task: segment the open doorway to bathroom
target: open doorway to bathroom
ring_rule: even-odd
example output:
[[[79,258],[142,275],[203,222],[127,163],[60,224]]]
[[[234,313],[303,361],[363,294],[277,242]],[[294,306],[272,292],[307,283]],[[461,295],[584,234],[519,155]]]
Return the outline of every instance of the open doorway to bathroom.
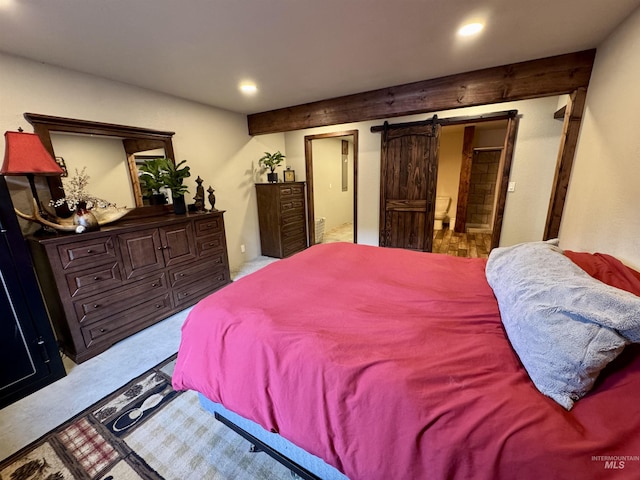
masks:
[[[491,249],[499,244],[506,189],[516,130],[510,123],[512,118],[502,118],[489,121],[469,121],[443,126],[441,130],[439,158],[433,251],[461,256],[486,257]]]
[[[339,241],[357,243],[357,180],[358,130],[347,131],[305,136],[305,153],[307,192],[309,244],[326,243]]]

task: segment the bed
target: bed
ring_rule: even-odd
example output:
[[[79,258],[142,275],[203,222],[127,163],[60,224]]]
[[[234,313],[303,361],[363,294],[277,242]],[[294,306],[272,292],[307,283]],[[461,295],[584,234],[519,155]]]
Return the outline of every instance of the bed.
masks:
[[[185,322],[173,381],[175,389],[199,391],[204,406],[240,433],[256,432],[258,444],[277,444],[272,451],[293,462],[307,478],[366,480],[435,479],[640,478],[640,274],[607,255],[565,252],[547,241],[494,250],[488,261],[344,243],[317,245],[241,279],[197,303]]]

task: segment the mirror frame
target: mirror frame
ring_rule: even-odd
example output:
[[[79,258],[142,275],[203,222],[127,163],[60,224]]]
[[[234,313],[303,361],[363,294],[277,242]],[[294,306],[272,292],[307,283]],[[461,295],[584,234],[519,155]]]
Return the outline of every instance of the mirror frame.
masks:
[[[136,153],[162,148],[165,152],[165,157],[171,159],[175,164],[175,158],[172,141],[175,132],[155,130],[137,127],[76,119],[25,112],[24,117],[33,127],[47,151],[55,158],[55,154],[51,138],[51,132],[64,132],[84,135],[118,137],[122,138],[123,147],[128,165],[130,178],[137,209],[148,210],[150,214],[155,214],[158,210],[158,206],[144,206],[135,158]],[[47,176],[47,180],[52,199],[56,200],[61,198],[65,195],[61,178],[56,176]],[[66,205],[62,205],[62,210],[66,209]],[[164,212],[165,206],[159,206]],[[68,213],[58,211],[61,215]]]

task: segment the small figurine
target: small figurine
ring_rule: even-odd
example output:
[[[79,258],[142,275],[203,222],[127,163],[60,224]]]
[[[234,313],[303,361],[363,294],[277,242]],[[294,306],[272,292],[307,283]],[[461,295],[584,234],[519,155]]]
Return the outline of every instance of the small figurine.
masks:
[[[211,211],[217,211],[217,209],[215,207],[216,198],[214,194],[215,189],[214,191],[210,185],[207,191],[209,193],[208,198],[208,200],[211,205]]]
[[[204,198],[204,189],[202,185],[203,180],[198,176],[196,182],[198,185],[196,189],[196,193],[195,197],[193,197],[195,201],[194,205],[197,213],[203,213],[206,211],[204,207],[205,207]]]

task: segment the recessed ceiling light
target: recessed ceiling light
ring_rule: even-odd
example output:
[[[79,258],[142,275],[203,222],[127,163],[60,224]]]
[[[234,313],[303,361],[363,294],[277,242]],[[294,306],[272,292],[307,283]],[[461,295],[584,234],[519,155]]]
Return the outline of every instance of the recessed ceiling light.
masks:
[[[243,93],[248,95],[255,94],[257,91],[257,86],[252,82],[242,82],[239,87],[239,88]]]
[[[458,34],[462,36],[469,36],[474,35],[478,33],[483,30],[484,26],[482,23],[476,23],[478,22],[474,23],[470,23],[463,26],[458,30]]]

